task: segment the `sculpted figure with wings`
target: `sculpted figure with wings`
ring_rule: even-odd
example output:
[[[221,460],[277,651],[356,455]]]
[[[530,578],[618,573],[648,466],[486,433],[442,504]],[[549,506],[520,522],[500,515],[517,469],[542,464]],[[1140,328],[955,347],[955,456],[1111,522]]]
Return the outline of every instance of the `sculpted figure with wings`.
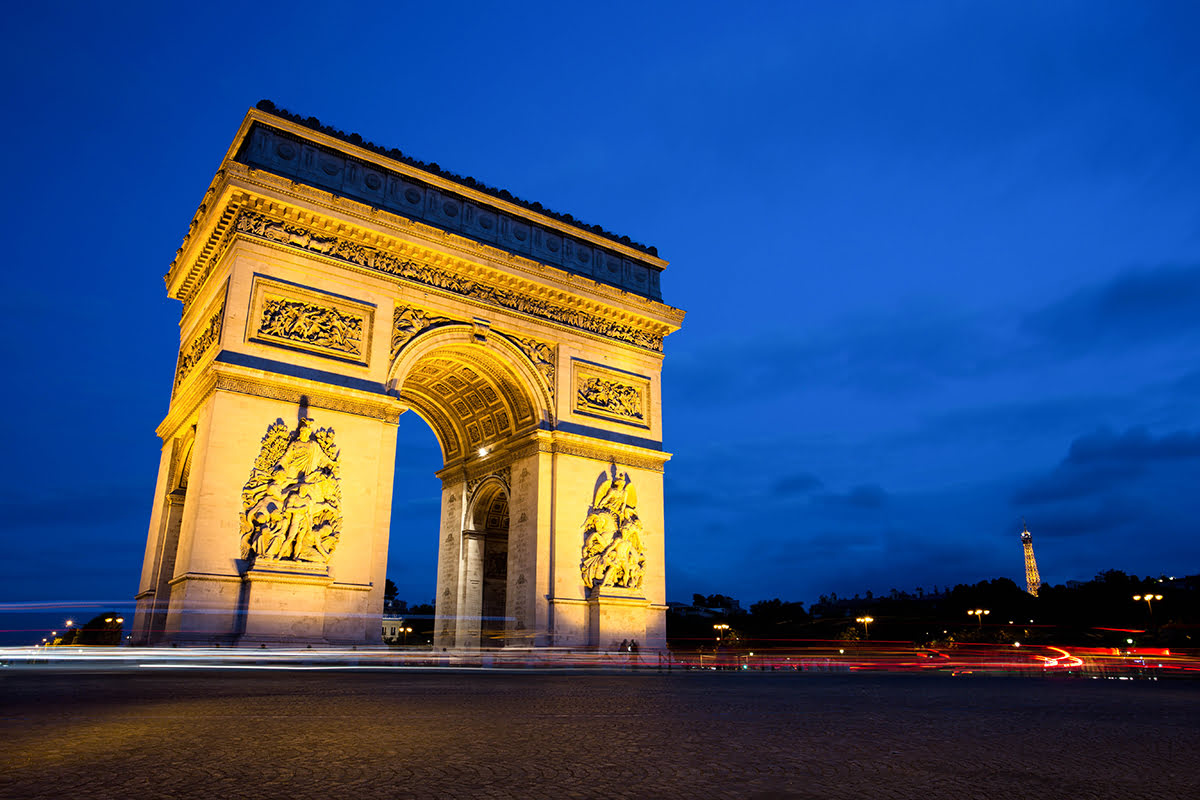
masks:
[[[645,561],[641,537],[642,528],[636,512],[637,495],[628,474],[618,471],[614,465],[612,478],[603,480],[597,489],[590,512],[584,524],[584,541],[581,564],[581,578],[590,591],[600,587],[641,588]]]
[[[296,431],[290,431],[281,419],[271,425],[263,439],[261,451],[243,491],[243,508],[240,528],[242,537],[240,557],[247,561],[262,558],[271,560],[327,563],[337,543],[342,523],[339,454],[332,428],[313,429],[311,418],[301,418]]]

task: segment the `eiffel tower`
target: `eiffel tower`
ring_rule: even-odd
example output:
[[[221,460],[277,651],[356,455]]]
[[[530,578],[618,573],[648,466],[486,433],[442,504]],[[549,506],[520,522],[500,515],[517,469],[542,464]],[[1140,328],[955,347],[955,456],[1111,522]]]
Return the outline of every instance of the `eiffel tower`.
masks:
[[[1036,597],[1041,584],[1032,544],[1032,537],[1023,519],[1022,523],[1023,529],[1021,536],[1024,551],[1025,571],[1028,593]]]

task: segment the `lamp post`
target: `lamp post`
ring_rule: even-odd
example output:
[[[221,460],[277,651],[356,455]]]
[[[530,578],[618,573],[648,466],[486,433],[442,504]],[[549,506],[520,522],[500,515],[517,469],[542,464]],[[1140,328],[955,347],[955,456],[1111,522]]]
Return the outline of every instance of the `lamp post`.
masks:
[[[869,640],[869,624],[874,621],[873,617],[868,616],[856,617],[856,621],[864,626],[864,638]]]
[[[715,637],[717,646],[719,646],[726,631],[731,627],[727,624],[723,623],[713,624],[713,628],[716,633]]]
[[[407,635],[414,630],[410,627],[403,627],[399,629],[404,635],[403,643],[406,647],[407,641]]]
[[[979,630],[982,626],[982,615],[990,615],[990,610],[984,609],[967,610],[967,614],[974,616],[977,618]]]
[[[1144,600],[1147,604],[1150,616],[1151,629],[1155,627],[1152,604],[1153,601],[1159,601],[1163,599],[1163,595],[1159,594],[1146,594],[1144,595],[1135,595],[1131,598],[1135,601]]]
[[[1140,601],[1144,600],[1147,604],[1149,610],[1152,616],[1152,601],[1158,601],[1163,599],[1162,594],[1147,594],[1145,595],[1135,595],[1131,598],[1135,601]]]
[[[119,646],[123,640],[123,627],[124,617],[106,617],[104,621],[106,625],[105,631],[111,631],[115,630],[116,634],[116,640],[115,644]],[[115,629],[112,627],[115,625]]]

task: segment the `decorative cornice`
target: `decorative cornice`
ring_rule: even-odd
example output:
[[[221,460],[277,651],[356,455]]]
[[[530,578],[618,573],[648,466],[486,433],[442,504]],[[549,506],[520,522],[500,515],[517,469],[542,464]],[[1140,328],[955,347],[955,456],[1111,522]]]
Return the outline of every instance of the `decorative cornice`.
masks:
[[[445,467],[436,473],[445,489],[490,475],[532,455],[540,453],[559,454],[591,459],[607,465],[618,463],[624,467],[660,473],[665,472],[665,464],[671,457],[670,453],[604,441],[572,434],[540,430],[532,433],[526,438],[514,440],[506,449],[496,451],[483,458],[475,458]]]
[[[221,390],[298,404],[303,400],[312,408],[319,408],[376,419],[392,424],[397,424],[400,416],[408,408],[399,401],[384,395],[374,395],[342,387],[330,387],[329,391],[322,390],[322,385],[279,376],[263,379],[239,367],[214,362],[210,367],[206,368],[200,379],[175,398],[167,415],[157,428],[156,433],[164,441],[173,436],[196,412],[199,407],[217,390]]]
[[[393,424],[397,423],[405,407],[397,401],[382,400],[376,401],[347,397],[348,390],[338,389],[339,394],[327,393],[304,386],[292,386],[269,380],[261,380],[249,375],[221,373],[217,374],[214,389],[298,404],[304,398],[310,408],[319,408],[377,419]]]
[[[588,332],[654,352],[661,352],[665,331],[647,331],[662,325],[637,325],[622,323],[547,297],[543,286],[541,292],[512,288],[487,281],[484,274],[471,275],[440,265],[389,252],[385,240],[372,244],[325,232],[315,232],[308,224],[278,218],[242,208],[231,225],[239,235],[316,255],[429,287],[490,306],[534,317]]]
[[[615,462],[627,467],[655,472],[665,472],[665,461],[670,460],[671,454],[605,442],[594,439],[585,439],[573,436],[569,439],[556,440],[553,445],[552,452],[560,454],[586,458],[610,464]]]
[[[383,250],[450,268],[509,286],[528,294],[555,298],[570,308],[593,312],[621,324],[629,324],[661,337],[679,328],[685,315],[682,310],[542,263],[505,250],[487,245],[351,200],[229,161],[214,179],[184,241],[164,278],[171,295],[184,302],[185,311],[238,234],[230,223],[238,211],[246,206],[277,219],[313,221],[318,240],[331,230],[368,243],[379,242]],[[260,188],[278,196],[325,207],[361,221],[348,224],[333,218],[320,219],[314,214],[250,193]],[[398,235],[415,236],[449,252],[434,252],[392,237]],[[519,275],[546,276],[565,285],[566,289],[556,289]],[[580,292],[598,299],[581,299]],[[369,267],[351,265],[373,273]],[[206,214],[210,221],[201,226]],[[634,314],[622,308],[637,309]],[[508,269],[519,271],[515,277]],[[219,200],[221,212],[216,215]]]

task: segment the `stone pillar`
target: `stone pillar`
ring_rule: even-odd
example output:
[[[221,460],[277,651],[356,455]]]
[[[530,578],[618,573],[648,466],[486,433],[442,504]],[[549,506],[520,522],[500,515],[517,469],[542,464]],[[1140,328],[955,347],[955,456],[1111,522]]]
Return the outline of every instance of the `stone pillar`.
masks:
[[[137,633],[138,643],[149,645],[161,641],[165,630],[170,591],[169,582],[173,576],[186,493],[180,489],[166,495],[161,516],[161,526],[154,561],[154,567],[151,583],[152,594],[148,596],[146,612]]]
[[[457,622],[460,594],[461,562],[463,541],[461,534],[463,527],[463,497],[466,485],[460,481],[443,487],[441,523],[439,532],[438,565],[435,600],[434,646],[437,650],[457,647]]]
[[[485,537],[482,533],[474,531],[463,531],[463,552],[461,562],[460,592],[456,648],[477,648],[480,644],[482,605],[483,573],[483,561]]]

